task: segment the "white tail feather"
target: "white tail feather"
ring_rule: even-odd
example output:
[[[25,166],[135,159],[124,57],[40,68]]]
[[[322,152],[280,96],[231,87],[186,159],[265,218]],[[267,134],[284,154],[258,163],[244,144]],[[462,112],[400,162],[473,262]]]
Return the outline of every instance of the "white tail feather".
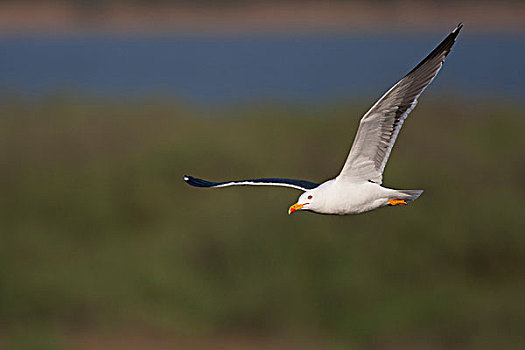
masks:
[[[400,195],[400,199],[403,199],[410,202],[416,200],[423,192],[423,190],[398,190],[398,194]]]

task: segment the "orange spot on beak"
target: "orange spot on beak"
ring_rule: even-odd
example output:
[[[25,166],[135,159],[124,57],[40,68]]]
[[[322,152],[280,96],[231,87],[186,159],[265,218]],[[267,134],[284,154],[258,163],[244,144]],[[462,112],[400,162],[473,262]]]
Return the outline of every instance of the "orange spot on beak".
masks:
[[[298,210],[302,209],[304,206],[305,205],[309,203],[301,204],[296,203],[296,204],[293,205],[289,208],[288,213],[289,215],[293,213]]]

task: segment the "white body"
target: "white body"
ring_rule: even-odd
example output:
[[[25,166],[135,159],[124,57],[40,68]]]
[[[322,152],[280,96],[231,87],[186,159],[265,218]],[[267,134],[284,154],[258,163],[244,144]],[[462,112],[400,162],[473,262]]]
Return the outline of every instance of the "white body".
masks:
[[[362,213],[389,205],[388,200],[397,199],[403,199],[407,196],[400,191],[383,187],[380,185],[368,181],[352,183],[346,182],[336,178],[325,182],[315,189],[306,192],[299,198],[298,203],[304,205],[302,209],[324,214],[336,214],[341,215]],[[309,195],[313,198],[308,199]]]

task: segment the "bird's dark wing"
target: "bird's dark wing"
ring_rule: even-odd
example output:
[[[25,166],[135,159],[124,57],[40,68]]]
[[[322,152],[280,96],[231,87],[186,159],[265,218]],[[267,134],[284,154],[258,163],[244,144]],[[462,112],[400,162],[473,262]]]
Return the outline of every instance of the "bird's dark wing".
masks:
[[[231,186],[243,186],[247,185],[252,186],[278,186],[294,188],[304,191],[316,188],[319,184],[304,180],[277,178],[265,178],[244,180],[221,182],[213,182],[185,175],[184,179],[187,184],[197,187],[206,187],[215,188]]]

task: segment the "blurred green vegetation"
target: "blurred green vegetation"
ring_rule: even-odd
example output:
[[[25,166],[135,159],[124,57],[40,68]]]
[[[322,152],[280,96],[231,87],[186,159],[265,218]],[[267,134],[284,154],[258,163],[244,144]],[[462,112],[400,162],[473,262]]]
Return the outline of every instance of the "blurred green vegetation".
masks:
[[[452,98],[432,99],[426,96],[404,126],[385,173],[385,186],[402,189],[426,189],[422,197],[405,208],[387,208],[356,216],[337,217],[303,213],[287,216],[287,209],[301,193],[292,189],[263,187],[208,190],[188,187],[182,180],[184,173],[216,180],[279,176],[321,181],[336,175],[345,159],[359,119],[369,104],[355,102],[308,106],[267,103],[215,110],[201,110],[166,100],[118,101],[90,100],[65,96],[36,101],[5,97],[0,104],[0,341],[7,348],[69,349],[68,331],[86,330],[110,332],[143,327],[196,337],[235,334],[317,340],[328,347],[488,349],[525,347],[525,231],[523,216],[525,193],[525,120],[522,106],[500,101],[468,102]]]

